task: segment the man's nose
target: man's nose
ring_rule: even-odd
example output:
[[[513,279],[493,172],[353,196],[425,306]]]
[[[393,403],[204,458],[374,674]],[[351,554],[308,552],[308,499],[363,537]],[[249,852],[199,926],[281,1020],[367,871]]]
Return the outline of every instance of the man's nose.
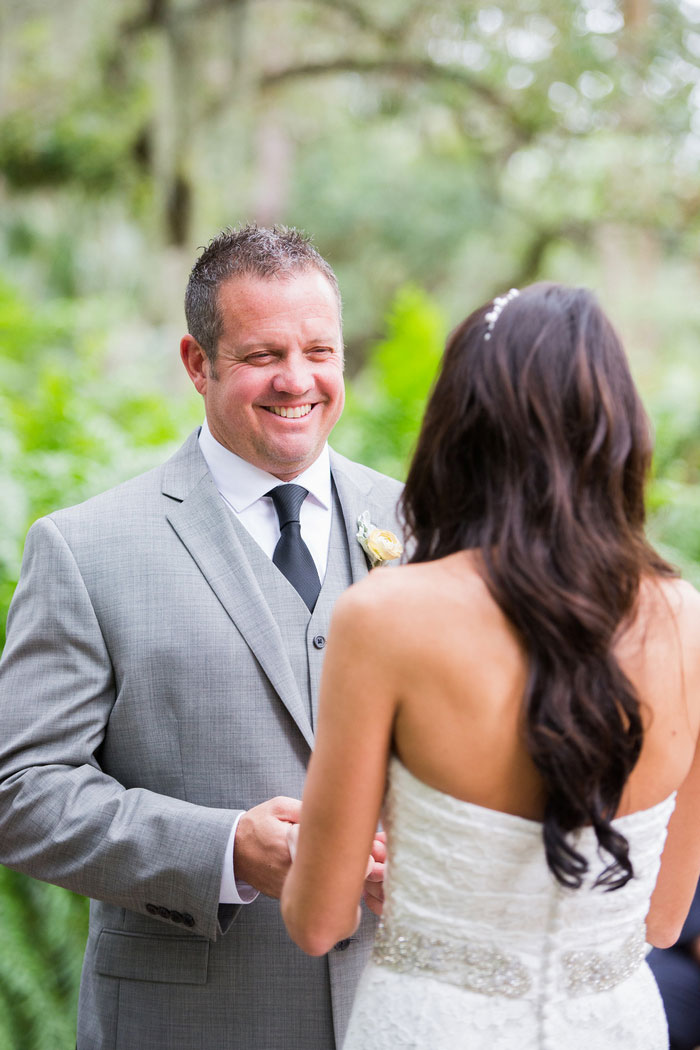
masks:
[[[297,395],[301,395],[307,392],[313,384],[310,365],[304,360],[295,359],[282,361],[273,379],[273,387],[276,392]]]

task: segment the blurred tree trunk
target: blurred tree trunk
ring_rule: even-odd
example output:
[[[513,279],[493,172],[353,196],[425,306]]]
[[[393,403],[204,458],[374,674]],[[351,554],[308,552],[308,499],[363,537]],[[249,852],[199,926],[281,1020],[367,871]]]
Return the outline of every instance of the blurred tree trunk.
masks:
[[[252,212],[257,222],[263,225],[271,225],[282,220],[288,204],[290,184],[292,174],[293,148],[288,132],[269,112],[259,125],[256,134],[256,185],[253,191],[253,199]]]
[[[187,242],[190,221],[192,197],[191,160],[188,145],[189,132],[192,125],[194,102],[192,95],[193,52],[190,46],[187,29],[175,20],[169,0],[156,0],[160,16],[154,27],[154,55],[152,64],[151,87],[153,99],[153,169],[156,212],[165,245],[180,246]]]
[[[645,27],[648,23],[651,10],[651,5],[650,0],[624,0],[623,5],[623,13],[625,21],[625,25],[631,29],[635,29]]]
[[[196,204],[197,166],[200,131],[210,114],[211,106],[207,96],[206,65],[211,56],[207,47],[201,45],[208,35],[229,41],[230,66],[226,82],[217,86],[217,92],[228,105],[235,104],[237,87],[244,58],[243,38],[250,0],[223,0],[219,3],[203,3],[192,9],[180,8],[174,0],[146,0],[146,9],[141,23],[155,34],[151,74],[151,87],[153,98],[153,166],[155,205],[164,244],[174,248],[188,247]]]

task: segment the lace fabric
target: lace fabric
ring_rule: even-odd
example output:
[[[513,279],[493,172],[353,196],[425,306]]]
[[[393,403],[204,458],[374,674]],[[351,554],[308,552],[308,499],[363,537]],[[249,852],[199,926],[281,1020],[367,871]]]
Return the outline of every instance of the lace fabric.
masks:
[[[385,818],[389,852],[384,919],[371,961],[360,983],[344,1050],[462,1050],[664,1050],[668,1045],[664,1013],[654,980],[643,959],[644,923],[674,802],[673,796],[652,808],[615,821],[628,839],[636,877],[622,889],[606,894],[592,885],[603,866],[593,832],[587,828],[578,834],[577,847],[589,860],[590,874],[581,890],[568,890],[555,881],[545,862],[541,824],[457,800],[420,782],[395,758],[391,761]]]

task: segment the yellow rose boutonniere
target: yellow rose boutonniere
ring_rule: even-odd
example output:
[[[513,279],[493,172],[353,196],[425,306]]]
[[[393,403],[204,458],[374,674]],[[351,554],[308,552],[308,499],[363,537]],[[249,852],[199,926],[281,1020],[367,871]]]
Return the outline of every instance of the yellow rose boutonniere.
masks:
[[[356,537],[369,559],[372,568],[399,558],[403,552],[403,546],[393,532],[378,528],[370,522],[369,511],[364,511],[357,519],[358,530]]]

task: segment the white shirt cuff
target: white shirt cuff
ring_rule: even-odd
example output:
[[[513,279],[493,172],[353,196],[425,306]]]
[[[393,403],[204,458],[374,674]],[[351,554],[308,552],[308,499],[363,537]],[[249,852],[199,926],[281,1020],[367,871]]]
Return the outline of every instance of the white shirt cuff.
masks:
[[[244,813],[240,813],[236,818],[232,827],[226,847],[223,862],[219,900],[219,904],[249,904],[258,897],[259,892],[242,880],[236,880],[234,870],[234,860],[233,862],[235,836],[239,820]]]

